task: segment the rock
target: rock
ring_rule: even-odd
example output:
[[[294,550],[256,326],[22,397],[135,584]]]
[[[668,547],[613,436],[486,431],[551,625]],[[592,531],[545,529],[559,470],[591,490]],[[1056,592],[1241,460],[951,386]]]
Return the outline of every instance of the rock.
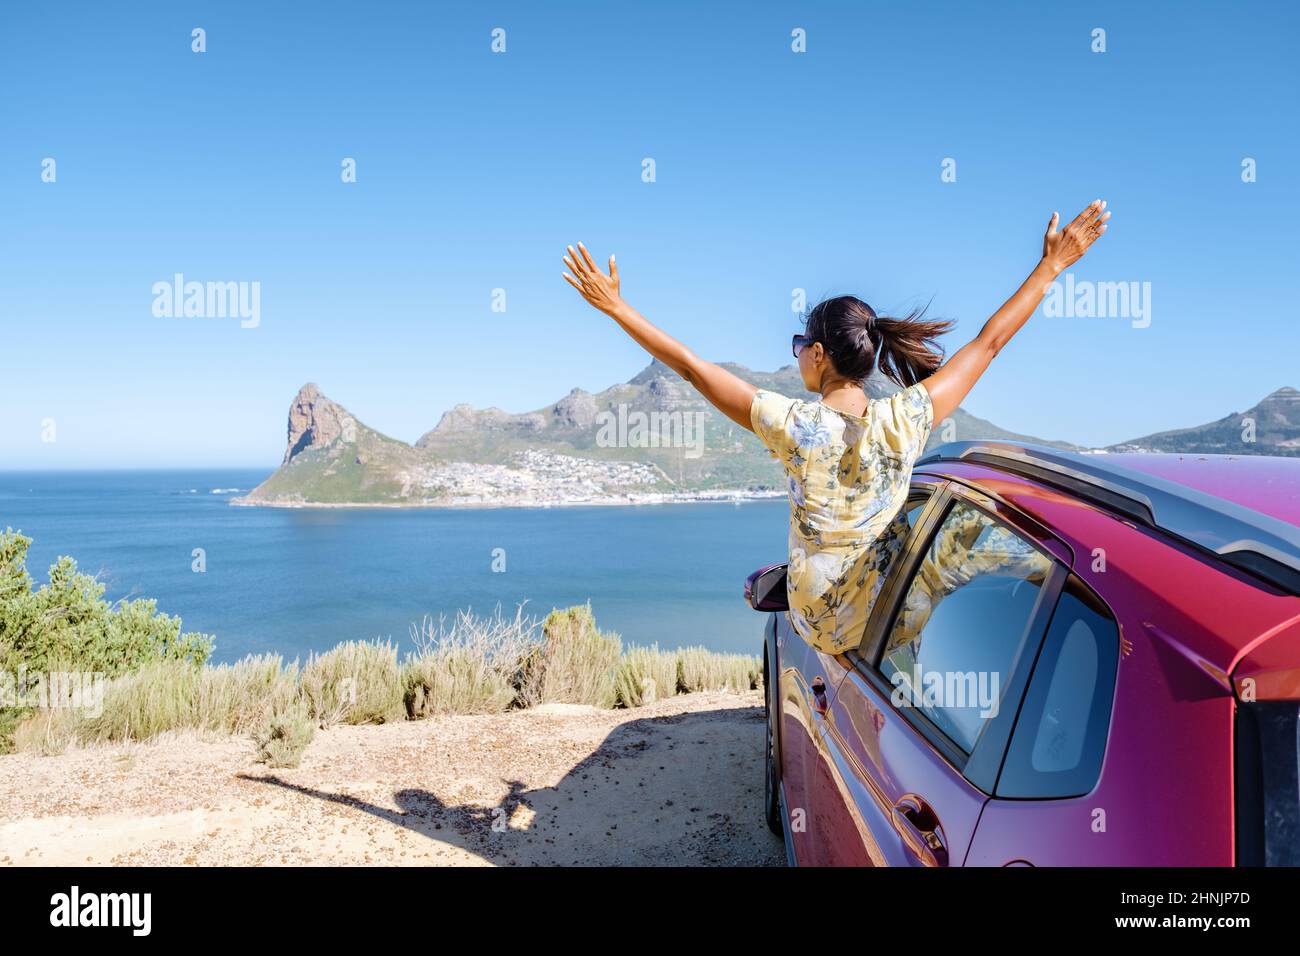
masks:
[[[310,448],[323,448],[337,441],[355,442],[357,432],[357,421],[349,412],[326,397],[315,383],[308,383],[302,387],[291,404],[288,419],[288,442],[282,465],[287,464],[302,452]]]
[[[554,405],[552,412],[552,421],[561,428],[586,430],[594,426],[598,410],[597,404],[592,394],[576,388]]]
[[[546,419],[541,413],[535,412],[513,415],[495,407],[479,410],[468,404],[463,403],[457,405],[443,415],[434,429],[423,436],[416,442],[416,447],[427,447],[434,437],[494,431],[515,431],[530,433],[542,431],[546,426]]]

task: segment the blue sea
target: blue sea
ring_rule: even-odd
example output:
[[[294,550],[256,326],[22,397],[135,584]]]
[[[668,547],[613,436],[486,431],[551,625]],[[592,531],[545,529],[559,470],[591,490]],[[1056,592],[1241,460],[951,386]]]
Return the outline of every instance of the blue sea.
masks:
[[[14,527],[34,539],[27,566],[38,584],[59,555],[70,555],[105,584],[108,599],[154,597],[162,611],[182,617],[184,629],[215,636],[215,661],[229,662],[251,653],[276,652],[291,660],[350,639],[392,638],[403,650],[411,648],[410,629],[427,615],[501,611],[512,616],[521,601],[528,615],[590,600],[599,626],[619,633],[626,642],[672,647],[697,644],[719,651],[758,653],[764,617],[742,602],[743,579],[755,568],[785,559],[788,506],[784,500],[612,507],[459,510],[275,509],[231,506],[228,502],[268,477],[265,470],[206,470],[202,471],[0,472],[0,527]],[[194,549],[204,549],[206,571],[193,571]],[[505,571],[493,571],[495,549],[504,549]]]

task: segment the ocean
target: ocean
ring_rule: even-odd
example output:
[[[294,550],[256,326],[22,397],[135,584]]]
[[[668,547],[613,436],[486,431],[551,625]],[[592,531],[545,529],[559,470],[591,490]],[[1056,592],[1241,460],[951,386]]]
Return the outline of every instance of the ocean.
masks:
[[[276,652],[291,660],[351,639],[391,639],[404,651],[413,648],[409,630],[427,615],[452,617],[458,610],[512,615],[522,601],[526,615],[590,601],[599,627],[619,633],[626,644],[703,645],[717,651],[759,653],[765,615],[749,610],[742,598],[743,580],[754,568],[785,560],[788,508],[784,499],[718,503],[507,509],[277,509],[230,506],[230,499],[248,491],[267,476],[266,470],[0,472],[0,528],[13,527],[34,539],[27,566],[37,584],[47,581],[47,568],[62,554],[105,583],[107,599],[154,597],[161,611],[181,617],[184,630],[211,633],[217,642],[213,661],[230,662],[251,653]],[[203,571],[194,570],[196,549],[202,549]]]

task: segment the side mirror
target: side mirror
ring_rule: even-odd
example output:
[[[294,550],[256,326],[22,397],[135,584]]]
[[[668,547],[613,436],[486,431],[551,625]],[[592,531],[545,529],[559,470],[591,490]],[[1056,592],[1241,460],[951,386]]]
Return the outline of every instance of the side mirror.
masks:
[[[767,612],[788,611],[787,580],[787,564],[763,567],[749,576],[745,584],[744,595],[747,602],[755,610]]]

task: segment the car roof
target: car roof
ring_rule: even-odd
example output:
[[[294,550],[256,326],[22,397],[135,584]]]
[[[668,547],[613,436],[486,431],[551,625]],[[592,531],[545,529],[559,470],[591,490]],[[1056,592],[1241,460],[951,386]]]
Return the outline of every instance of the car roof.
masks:
[[[1103,458],[1129,469],[1168,480],[1242,506],[1288,523],[1300,526],[1300,458],[1244,455],[1153,453],[1106,453]]]
[[[1097,504],[1135,523],[1166,533],[1294,594],[1300,595],[1300,523],[1296,500],[1300,499],[1300,460],[1241,456],[1203,456],[1168,454],[1084,454],[1036,444],[990,440],[953,442],[941,446],[918,460],[918,468],[947,461],[981,464],[1058,488],[1075,497]]]

